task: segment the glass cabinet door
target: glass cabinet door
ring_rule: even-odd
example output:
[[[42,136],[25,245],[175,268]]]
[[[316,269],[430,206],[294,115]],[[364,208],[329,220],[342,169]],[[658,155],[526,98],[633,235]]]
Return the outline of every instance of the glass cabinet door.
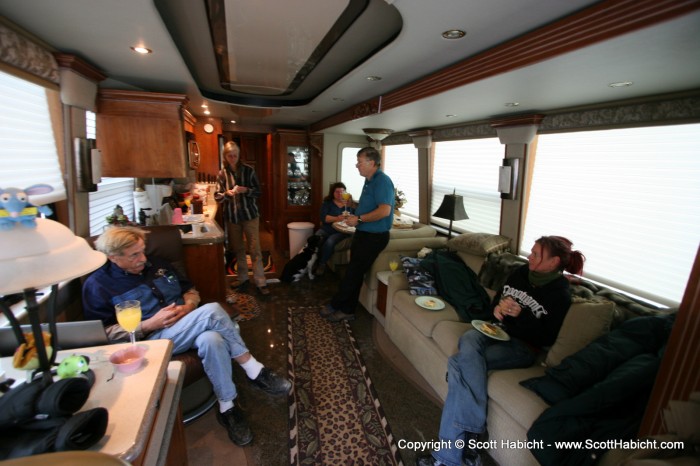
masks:
[[[287,146],[287,174],[288,178],[287,199],[288,205],[306,206],[311,205],[311,193],[309,155],[309,148],[302,146]]]

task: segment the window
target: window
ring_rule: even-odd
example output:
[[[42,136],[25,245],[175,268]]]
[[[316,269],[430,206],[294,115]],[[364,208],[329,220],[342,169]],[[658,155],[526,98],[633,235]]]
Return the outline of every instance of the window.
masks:
[[[347,146],[342,148],[341,155],[341,159],[340,176],[338,181],[342,181],[346,186],[346,190],[353,195],[355,201],[359,200],[364,184],[365,179],[360,175],[356,166],[357,160],[357,153],[363,146]],[[324,198],[327,194],[327,188],[324,194]]]
[[[385,146],[385,151],[383,169],[392,180],[396,189],[404,192],[406,199],[406,203],[400,208],[401,214],[413,217],[419,219],[419,194],[418,151],[413,144],[399,145]]]
[[[449,227],[449,221],[432,216],[441,204],[445,194],[452,194],[453,190],[464,198],[464,206],[469,219],[453,222],[453,231],[462,232],[468,231],[498,234],[500,230],[501,197],[498,188],[498,172],[506,151],[497,138],[481,139],[439,142],[435,143],[431,207],[430,213],[432,222],[445,228]]]
[[[121,206],[126,216],[132,221],[136,220],[133,195],[134,187],[134,178],[110,178],[104,177],[97,187],[97,191],[88,193],[89,203],[89,215],[90,235],[94,236],[102,233],[107,224],[106,217],[112,214],[117,205]],[[96,139],[96,134],[95,113],[88,111],[86,114],[86,134],[88,139]]]
[[[700,127],[696,124],[543,135],[539,136],[521,252],[526,253],[538,236],[555,234],[568,237],[587,258],[584,273],[591,278],[664,304],[675,305],[682,297],[700,240]]]
[[[47,184],[53,187],[53,192],[31,197],[31,201],[38,206],[66,199],[66,194],[58,156],[57,145],[52,126],[49,99],[57,106],[59,105],[57,92],[0,71],[0,144],[2,144],[2,170],[0,170],[0,188],[13,187],[23,189],[36,184]]]

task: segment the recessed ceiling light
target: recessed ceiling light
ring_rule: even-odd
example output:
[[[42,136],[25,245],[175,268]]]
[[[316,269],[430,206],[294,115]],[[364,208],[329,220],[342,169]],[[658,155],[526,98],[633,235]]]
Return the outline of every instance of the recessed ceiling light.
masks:
[[[335,97],[331,99],[334,101],[339,102],[344,102],[345,99],[337,97]]]
[[[132,46],[131,49],[135,52],[141,54],[148,54],[152,53],[152,50],[148,48],[141,46]]]
[[[450,40],[463,38],[466,34],[466,32],[462,30],[456,29],[453,29],[442,32],[442,37],[446,39],[450,39]]]
[[[205,115],[209,115],[210,113],[211,112],[207,109],[206,108],[203,112]]]
[[[236,122],[236,120],[230,120],[230,123],[235,124]]]
[[[634,83],[630,81],[621,81],[623,82],[618,82],[610,83],[608,86],[613,88],[628,87],[632,85]]]
[[[200,106],[203,108],[208,108],[208,104],[206,103],[204,103]]]
[[[508,102],[504,104],[507,107],[516,107],[520,105],[519,102]]]
[[[445,117],[449,118],[453,118],[457,116],[456,114],[446,114]]]
[[[365,78],[369,81],[378,81],[382,80],[382,77],[378,76],[368,76]]]

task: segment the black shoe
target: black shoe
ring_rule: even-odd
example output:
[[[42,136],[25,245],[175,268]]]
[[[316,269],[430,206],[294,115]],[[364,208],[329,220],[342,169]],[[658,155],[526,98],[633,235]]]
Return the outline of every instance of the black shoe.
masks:
[[[331,315],[337,311],[329,304],[326,304],[319,312],[320,316],[324,318],[328,318]]]
[[[223,413],[222,413],[217,410],[216,415],[218,422],[227,429],[228,435],[231,441],[238,446],[244,446],[250,444],[253,439],[253,435],[243,414],[243,413],[238,406],[234,404],[235,406]]]
[[[264,366],[259,375],[254,379],[249,379],[251,384],[269,394],[275,395],[288,393],[291,387],[291,382],[285,378],[278,375]]]
[[[416,456],[416,466],[443,466],[442,463],[437,462],[432,456],[433,455],[427,454],[428,455],[423,454],[425,455]]]
[[[469,466],[482,466],[482,462],[481,457],[478,451],[474,449],[470,449],[465,447],[462,454],[462,460],[464,465]]]
[[[331,314],[327,316],[327,320],[331,322],[351,321],[355,319],[355,315],[342,312],[343,311],[336,311]]]

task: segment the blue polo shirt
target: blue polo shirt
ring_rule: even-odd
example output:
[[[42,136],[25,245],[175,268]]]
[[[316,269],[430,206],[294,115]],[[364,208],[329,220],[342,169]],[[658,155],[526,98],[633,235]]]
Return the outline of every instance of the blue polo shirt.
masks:
[[[387,232],[391,229],[393,222],[393,214],[395,202],[394,186],[392,180],[379,168],[371,178],[365,180],[359,203],[356,209],[356,215],[362,215],[373,211],[381,204],[387,204],[391,206],[391,211],[390,215],[377,221],[358,223],[356,230],[373,233]]]

